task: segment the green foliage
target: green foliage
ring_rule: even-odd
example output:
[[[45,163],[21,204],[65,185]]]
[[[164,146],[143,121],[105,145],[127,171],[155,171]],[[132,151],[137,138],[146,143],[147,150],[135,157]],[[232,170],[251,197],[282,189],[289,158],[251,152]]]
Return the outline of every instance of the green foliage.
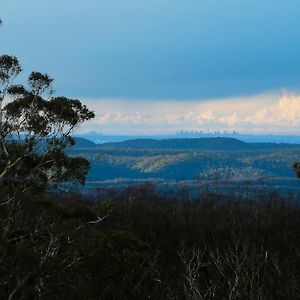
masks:
[[[294,172],[291,166],[294,162],[299,160],[300,145],[285,145],[285,147],[272,149],[263,149],[259,148],[255,151],[211,151],[170,149],[166,150],[132,149],[125,149],[111,148],[107,148],[101,145],[90,145],[82,142],[82,146],[78,145],[68,150],[71,155],[82,155],[91,162],[91,168],[87,178],[87,188],[93,186],[115,185],[122,179],[125,184],[135,181],[142,182],[146,180],[155,182],[155,183],[172,181],[175,185],[177,180],[192,180],[203,183],[217,180],[229,182],[249,180],[256,181],[263,180],[267,178],[273,178],[281,182],[282,186],[286,185],[286,179],[290,180],[288,188],[292,191],[296,187],[291,185],[292,180],[296,186]]]

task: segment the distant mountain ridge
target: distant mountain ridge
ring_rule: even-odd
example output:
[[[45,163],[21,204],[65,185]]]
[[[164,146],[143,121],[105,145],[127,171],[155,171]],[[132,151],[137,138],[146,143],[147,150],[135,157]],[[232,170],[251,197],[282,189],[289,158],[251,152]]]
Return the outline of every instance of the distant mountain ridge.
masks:
[[[295,147],[300,147],[300,145],[295,144],[291,144],[261,143],[249,143],[241,141],[235,138],[219,137],[214,138],[182,138],[157,140],[153,139],[141,139],[129,140],[121,142],[114,142],[95,145],[99,148],[130,149],[157,149],[190,150],[215,151],[241,151],[254,150],[281,149]]]
[[[75,146],[77,148],[84,148],[97,147],[98,145],[92,141],[87,139],[78,137],[74,137],[75,143],[74,147]]]
[[[235,138],[242,141],[246,142],[255,143],[277,143],[296,144],[300,144],[300,135],[289,135],[255,134],[221,133],[196,133],[198,132],[190,133],[165,134],[135,135],[112,135],[102,134],[94,132],[87,133],[78,133],[74,136],[90,140],[97,144],[117,142],[121,142],[129,140],[146,139],[162,140],[167,139],[182,139],[186,138],[190,139],[195,138],[214,138],[218,137],[231,138]]]

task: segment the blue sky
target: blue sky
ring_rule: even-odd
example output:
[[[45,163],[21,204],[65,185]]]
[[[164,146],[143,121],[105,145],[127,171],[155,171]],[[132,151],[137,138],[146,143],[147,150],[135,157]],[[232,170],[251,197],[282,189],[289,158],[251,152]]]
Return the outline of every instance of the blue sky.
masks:
[[[1,0],[1,14],[5,25],[0,32],[1,39],[0,52],[14,54],[20,58],[26,73],[36,70],[47,72],[55,78],[56,93],[94,101],[93,106],[101,113],[101,107],[97,107],[97,103],[103,104],[103,99],[122,99],[124,106],[135,105],[137,101],[145,103],[156,102],[176,101],[180,104],[204,101],[206,103],[213,99],[235,99],[240,97],[241,101],[254,101],[252,95],[273,94],[274,106],[279,100],[279,92],[283,89],[298,93],[300,80],[300,4],[299,0],[187,0],[183,1],[175,0],[63,0]],[[113,113],[126,113],[122,106],[118,112],[115,104],[104,109],[114,109]]]

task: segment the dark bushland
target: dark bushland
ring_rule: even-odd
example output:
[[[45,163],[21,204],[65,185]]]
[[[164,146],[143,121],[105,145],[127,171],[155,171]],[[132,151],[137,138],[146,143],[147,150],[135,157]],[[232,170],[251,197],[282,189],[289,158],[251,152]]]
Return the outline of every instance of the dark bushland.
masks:
[[[172,196],[161,196],[156,193],[153,187],[148,185],[109,193],[92,200],[85,195],[67,193],[56,195],[46,194],[33,197],[22,196],[9,207],[0,210],[0,299],[266,299],[300,299],[300,207],[293,198],[281,197],[271,193],[262,199],[243,199],[213,194],[203,195],[192,201]]]

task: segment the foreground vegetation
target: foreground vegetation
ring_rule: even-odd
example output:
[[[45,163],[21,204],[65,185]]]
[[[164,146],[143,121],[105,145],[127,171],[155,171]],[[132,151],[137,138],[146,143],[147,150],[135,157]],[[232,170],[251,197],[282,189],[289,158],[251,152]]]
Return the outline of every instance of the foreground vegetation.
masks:
[[[271,193],[263,199],[250,199],[246,200],[213,194],[201,195],[198,199],[190,201],[184,197],[184,193],[176,198],[157,195],[151,185],[126,189],[106,195],[104,200],[100,195],[96,202],[86,195],[72,194],[41,194],[35,197],[20,196],[18,200],[0,209],[0,299],[218,299],[299,299],[300,289],[300,208],[296,200],[279,197]]]

